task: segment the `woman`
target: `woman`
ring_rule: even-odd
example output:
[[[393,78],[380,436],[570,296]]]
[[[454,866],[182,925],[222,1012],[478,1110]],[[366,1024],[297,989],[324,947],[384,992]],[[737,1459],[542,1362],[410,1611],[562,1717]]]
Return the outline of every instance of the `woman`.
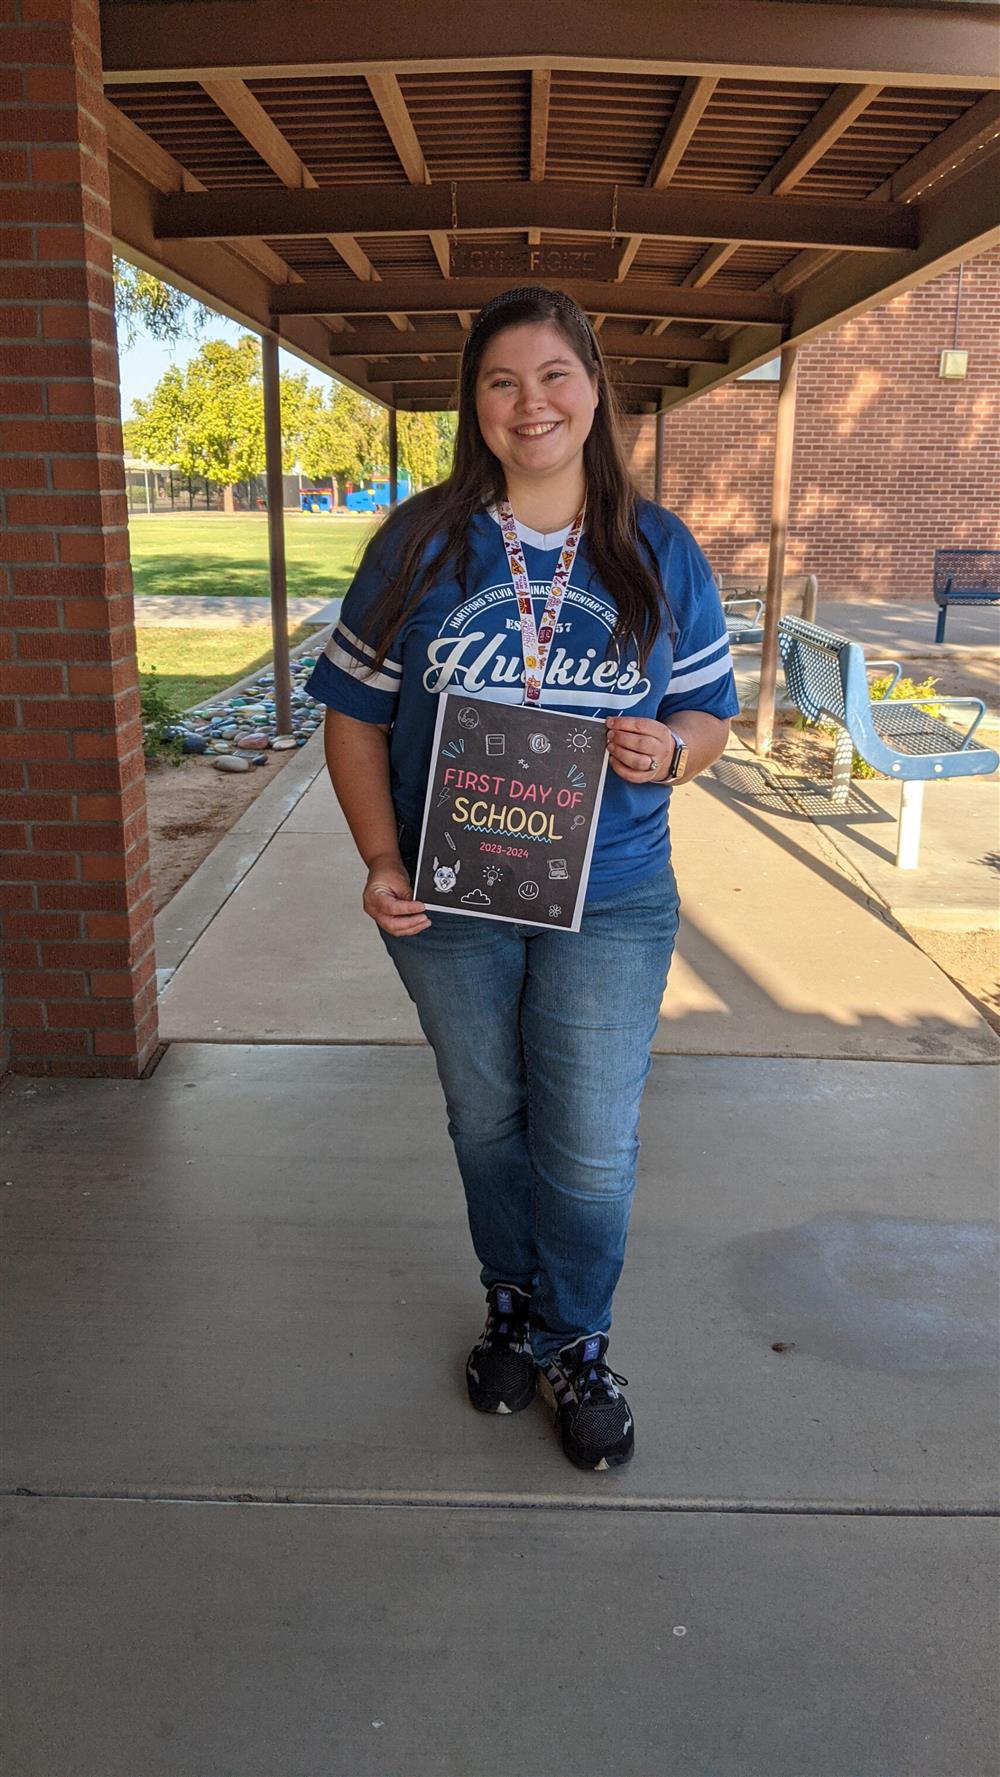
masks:
[[[635,1172],[639,1107],[678,922],[678,897],[669,858],[667,811],[672,784],[689,780],[721,755],[737,704],[722,609],[707,563],[680,520],[636,495],[617,440],[613,399],[596,336],[582,311],[567,297],[540,288],[501,294],[481,310],[463,350],[454,466],[450,478],[392,513],[370,545],[308,690],[327,705],[326,756],[333,784],[368,872],[363,907],[378,926],[435,1053],[487,1301],[486,1328],[467,1360],[467,1384],[475,1408],[501,1414],[524,1409],[540,1383],[556,1410],[565,1454],[580,1467],[603,1470],[629,1461],[635,1440],[631,1411],[607,1359],[612,1299],[622,1266]],[[541,705],[605,719],[609,765],[580,933],[427,912],[411,893],[438,693],[489,698],[505,685],[535,694],[541,677]],[[531,585],[516,595],[518,541]],[[559,578],[576,542],[571,572]]]

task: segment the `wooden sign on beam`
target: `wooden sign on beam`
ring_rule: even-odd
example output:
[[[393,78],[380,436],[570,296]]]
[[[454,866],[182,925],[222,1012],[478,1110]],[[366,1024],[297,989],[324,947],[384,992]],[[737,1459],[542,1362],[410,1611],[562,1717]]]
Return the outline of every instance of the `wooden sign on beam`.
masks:
[[[532,246],[493,245],[477,246],[458,244],[452,247],[451,268],[453,276],[512,278],[521,276],[544,281],[546,277],[594,279],[616,281],[622,252],[609,244],[595,241],[575,246],[542,245]]]

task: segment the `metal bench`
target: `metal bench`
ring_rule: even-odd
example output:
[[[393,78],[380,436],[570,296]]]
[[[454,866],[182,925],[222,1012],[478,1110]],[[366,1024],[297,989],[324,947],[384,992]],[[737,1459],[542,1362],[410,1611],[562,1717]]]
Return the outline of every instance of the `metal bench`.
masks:
[[[731,645],[758,644],[763,640],[763,617],[766,593],[766,581],[754,576],[747,577],[718,575],[717,582],[722,598],[725,621]],[[783,586],[783,608],[793,606],[797,600],[801,616],[808,621],[815,621],[818,586],[817,577],[812,574],[786,575]]]
[[[943,643],[948,608],[952,605],[986,606],[1000,602],[1000,549],[946,548],[935,550],[933,596],[939,607],[934,643]]]
[[[888,696],[901,676],[902,668],[894,661],[866,660],[861,646],[838,634],[791,616],[778,622],[779,644],[789,695],[806,718],[813,722],[830,721],[836,725],[832,791],[834,804],[847,803],[854,752],[882,774],[902,781],[896,864],[901,868],[917,867],[924,781],[941,778],[990,774],[1000,765],[997,752],[973,741],[973,735],[986,710],[978,698],[955,698],[936,692],[928,698],[888,701]],[[960,732],[934,710],[969,708],[976,712],[968,728]],[[874,670],[884,674],[888,668],[892,675],[885,699],[871,702],[868,674]]]
[[[737,598],[723,594],[723,612],[729,640],[732,645],[761,642],[763,637],[763,624],[764,598]]]

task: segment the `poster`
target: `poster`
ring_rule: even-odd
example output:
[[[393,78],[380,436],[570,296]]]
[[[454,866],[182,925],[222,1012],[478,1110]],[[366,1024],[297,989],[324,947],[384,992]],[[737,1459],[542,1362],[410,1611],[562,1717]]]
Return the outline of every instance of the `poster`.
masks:
[[[440,696],[415,883],[415,898],[433,910],[577,932],[580,926],[607,763],[605,721],[578,717],[543,708],[496,703],[446,692]]]

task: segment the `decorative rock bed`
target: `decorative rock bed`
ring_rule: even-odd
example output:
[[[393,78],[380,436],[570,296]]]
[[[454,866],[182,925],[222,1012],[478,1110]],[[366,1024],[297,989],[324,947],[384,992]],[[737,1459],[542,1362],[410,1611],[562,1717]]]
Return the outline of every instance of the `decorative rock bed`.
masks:
[[[273,669],[266,670],[240,691],[189,710],[171,732],[182,740],[185,753],[215,755],[213,762],[220,771],[239,773],[253,766],[266,766],[268,750],[285,751],[304,746],[323,720],[321,707],[303,688],[316,663],[316,653],[305,653],[291,661],[292,730],[279,734],[276,724]]]

